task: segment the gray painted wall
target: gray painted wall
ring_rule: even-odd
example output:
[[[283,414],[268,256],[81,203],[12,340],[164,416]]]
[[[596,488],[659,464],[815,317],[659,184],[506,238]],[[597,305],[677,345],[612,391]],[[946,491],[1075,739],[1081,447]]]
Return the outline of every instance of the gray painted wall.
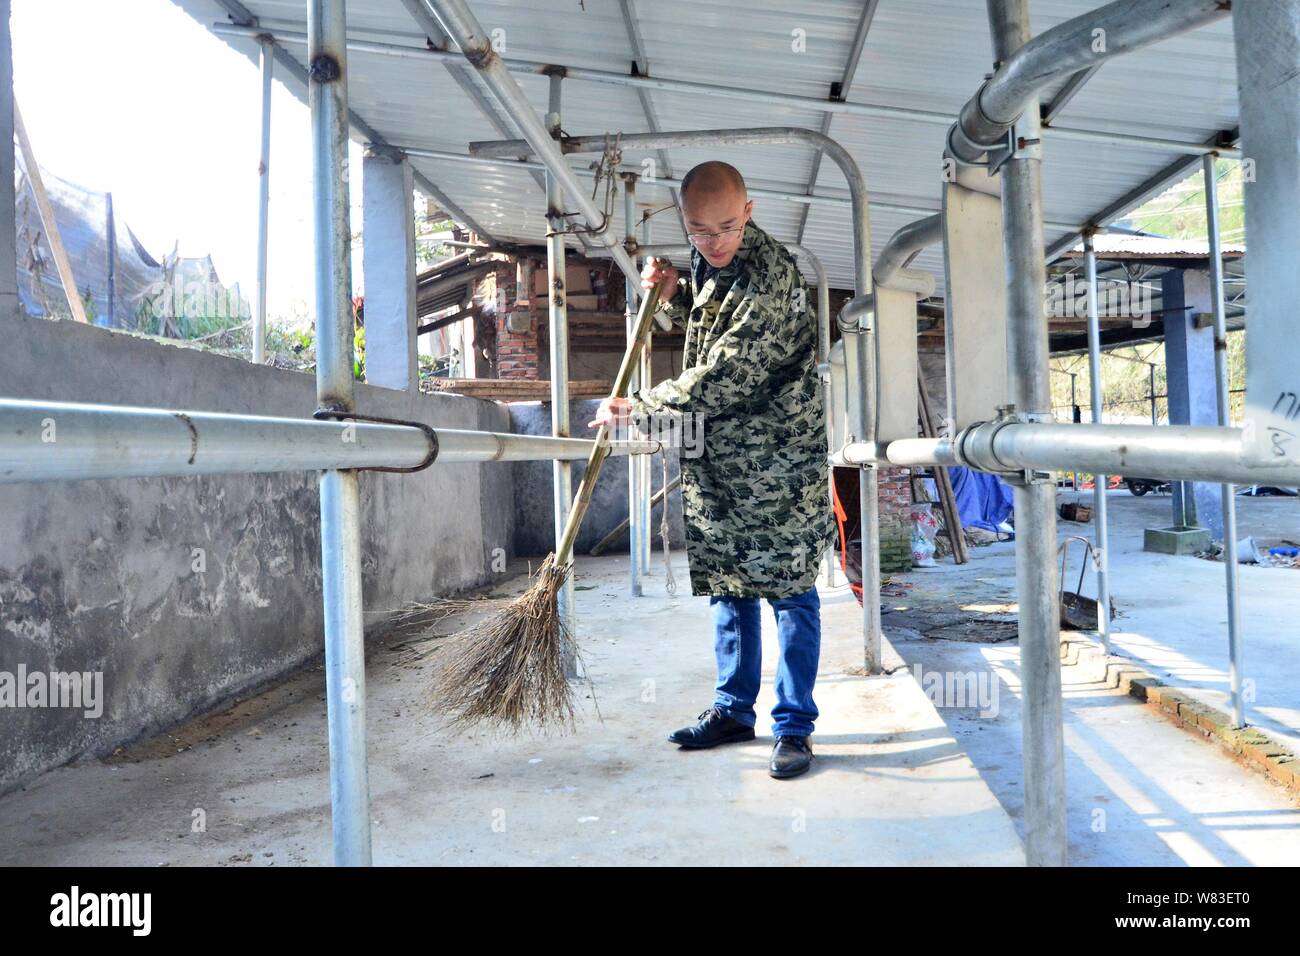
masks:
[[[555,542],[552,467],[551,462],[516,462],[514,466],[516,492],[513,513],[513,552],[522,555],[544,555],[553,550]],[[575,544],[576,553],[585,554],[628,515],[628,457],[609,457],[604,464],[586,517]],[[513,431],[523,434],[551,434],[550,403],[514,403],[509,406]],[[573,400],[570,405],[571,433],[576,438],[594,438],[595,430],[587,427],[599,405],[599,400]],[[674,491],[669,497],[670,547],[677,549],[685,547],[680,493]],[[660,455],[652,458],[652,488],[657,491],[663,482]],[[660,549],[659,527],[661,511],[656,507],[652,514],[652,548]],[[606,553],[628,552],[628,535],[624,532]],[[574,462],[572,481],[575,493],[585,469],[585,462]],[[669,450],[669,481],[678,475],[678,458],[676,450]]]
[[[304,663],[322,650],[317,479],[313,473],[0,485],[0,672],[102,671],[103,716],[87,719],[80,710],[0,707],[0,792],[83,753],[101,753],[141,735],[151,734]],[[0,395],[8,397],[309,417],[315,406],[315,378],[92,327],[10,315],[1,317]],[[364,598],[370,626],[401,605],[492,581],[494,548],[509,556],[514,520],[514,469],[504,464],[451,464],[411,476],[362,474]],[[358,411],[445,427],[510,431],[506,407],[461,396],[417,395],[362,385],[357,387]],[[195,548],[202,549],[205,570],[196,571]]]

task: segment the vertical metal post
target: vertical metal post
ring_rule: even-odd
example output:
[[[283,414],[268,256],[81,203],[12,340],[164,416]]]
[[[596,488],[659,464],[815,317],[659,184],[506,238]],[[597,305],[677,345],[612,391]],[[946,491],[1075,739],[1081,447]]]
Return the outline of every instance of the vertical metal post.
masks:
[[[1026,852],[1029,865],[1065,865],[1067,861],[1066,800],[1059,645],[1057,546],[1054,482],[1029,474],[1014,490],[1021,671]],[[1047,326],[1042,308],[1046,280],[1042,214],[1039,106],[1036,98],[1025,110],[1014,136],[1025,143],[1001,168],[1004,241],[1008,287],[1008,367],[1010,371],[1010,397],[1018,415],[1030,421],[1051,422]],[[987,0],[995,60],[1002,61],[1031,38],[1027,0]]]
[[[104,327],[112,327],[115,323],[116,299],[116,231],[112,192],[107,192],[106,197],[106,242],[107,248],[106,265],[107,271],[106,292],[107,306],[105,315],[97,317],[97,325]]]
[[[552,433],[555,437],[569,437],[571,433],[569,399],[569,354],[567,312],[567,284],[565,254],[565,230],[567,223],[563,213],[563,186],[549,170],[546,175],[548,281]],[[556,460],[553,464],[553,492],[556,547],[558,551],[573,499],[571,462]],[[561,72],[552,72],[549,76],[549,97],[546,127],[553,139],[561,136]],[[558,597],[559,613],[570,634],[576,635],[574,575],[569,573]],[[576,676],[576,659],[571,658],[565,661],[566,674]]]
[[[260,56],[262,87],[261,114],[261,134],[258,172],[259,176],[259,191],[256,290],[257,301],[253,318],[252,343],[252,360],[256,365],[265,363],[265,354],[269,197],[269,174],[271,119],[271,101],[274,55],[274,40],[265,36],[259,39],[261,49]]]
[[[1215,163],[1217,156],[1212,153],[1203,156],[1203,171],[1206,201],[1212,305],[1214,323],[1216,391],[1218,424],[1225,427],[1231,424],[1229,371],[1227,361],[1226,323],[1224,302],[1222,258]],[[1245,726],[1242,687],[1239,592],[1239,569],[1236,557],[1237,526],[1235,504],[1235,485],[1226,483],[1221,486],[1221,502],[1224,532],[1224,561],[1226,573],[1228,641],[1230,668],[1230,692],[1234,727]]]
[[[1110,622],[1110,602],[1108,564],[1109,555],[1108,544],[1107,492],[1108,475],[1094,474],[1094,531],[1096,540],[1098,615],[1098,630],[1106,655],[1110,652],[1109,626]],[[1088,327],[1088,354],[1089,358],[1091,417],[1094,424],[1102,423],[1102,388],[1100,362],[1100,334],[1096,261],[1092,231],[1085,231],[1083,239],[1086,256]]]
[[[880,545],[878,503],[878,471],[874,463],[859,466],[859,486],[862,608],[864,632],[864,667],[869,674],[882,674],[880,615]],[[866,436],[875,434],[868,421],[876,412],[872,351],[875,340],[875,315],[870,314],[856,318],[857,325],[852,328],[841,326],[844,337],[846,381],[853,390],[848,397],[847,432],[850,442],[869,440]]]
[[[653,481],[652,476],[652,455],[635,456],[635,462],[641,473],[638,493],[641,513],[641,524],[642,532],[640,537],[641,559],[641,573],[644,577],[649,574],[653,539],[651,498]],[[640,361],[639,380],[649,387],[653,385],[651,364],[654,330],[653,323],[647,334]],[[642,225],[643,242],[648,245],[652,242],[652,223],[647,218]],[[667,508],[667,495],[663,507]]]
[[[360,548],[360,504],[357,472],[326,470],[320,478],[321,532],[327,698],[334,858],[336,865],[370,865],[371,855],[366,748],[365,685]],[[337,412],[354,410],[348,159],[348,128],[345,0],[308,0],[309,98],[312,140],[318,407]]]
[[[639,490],[641,474],[638,458],[630,455],[627,459],[628,473],[629,544],[629,584],[631,597],[642,596],[642,586],[640,578],[640,537],[644,532],[641,522],[640,494]],[[636,178],[634,174],[623,174],[624,198],[625,238],[631,243],[635,241],[635,200]],[[625,320],[628,343],[632,341],[640,290],[630,277],[625,276]],[[635,371],[628,389],[633,394],[641,389],[640,375]]]

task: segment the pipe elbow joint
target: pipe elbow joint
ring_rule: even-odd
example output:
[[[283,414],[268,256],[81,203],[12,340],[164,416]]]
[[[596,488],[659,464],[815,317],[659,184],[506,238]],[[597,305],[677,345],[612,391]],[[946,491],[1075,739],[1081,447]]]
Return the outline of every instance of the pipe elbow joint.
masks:
[[[855,334],[874,331],[874,321],[876,309],[875,294],[866,293],[855,296],[843,306],[837,318],[838,325],[841,333]]]

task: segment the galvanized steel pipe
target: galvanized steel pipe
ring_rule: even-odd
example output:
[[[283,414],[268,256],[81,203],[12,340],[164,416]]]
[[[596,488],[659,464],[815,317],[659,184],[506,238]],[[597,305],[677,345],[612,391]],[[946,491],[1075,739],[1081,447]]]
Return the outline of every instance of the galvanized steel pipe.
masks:
[[[632,88],[647,91],[661,91],[711,99],[729,99],[768,104],[790,109],[917,122],[949,126],[954,118],[951,113],[830,98],[790,94],[756,89],[548,63],[502,56],[501,61],[511,73],[537,74],[558,68],[570,79]],[[1214,148],[1203,144],[1101,130],[1053,126],[1048,130],[1053,139],[1108,143],[1201,156]],[[371,54],[438,62],[461,61],[460,53],[430,48],[424,38],[411,36],[410,45],[354,38],[348,41],[349,50]],[[274,29],[276,40],[288,43],[304,43],[306,38],[297,24],[264,17],[257,28],[222,22],[213,23],[210,28],[217,35],[235,37],[255,37],[269,29]],[[1240,157],[1238,150],[1220,151],[1222,155]]]
[[[257,301],[252,330],[252,361],[259,365],[265,362],[265,353],[269,209],[269,170],[271,135],[271,102],[274,56],[274,43],[264,36],[260,41],[260,62],[262,83],[260,149],[258,173],[259,189],[256,283],[257,287]]]
[[[1055,486],[1049,476],[1029,476],[1013,485],[1016,532],[1018,627],[1022,688],[1022,737],[1026,857],[1030,865],[1065,865],[1067,861],[1066,800],[1059,645],[1059,618]],[[1035,421],[1051,420],[1048,334],[1043,315],[1043,293],[1046,283],[1037,98],[1032,95],[1021,107],[1026,113],[1025,143],[1000,169],[1007,298],[1007,366],[1010,374],[1009,397],[1018,412]],[[987,0],[994,59],[1006,64],[1032,43],[1027,0]]]
[[[37,481],[136,478],[372,468],[412,468],[426,461],[434,447],[427,432],[419,427],[381,423],[328,421],[125,406],[0,399],[0,483]],[[436,428],[436,463],[587,459],[593,440]],[[651,454],[659,448],[656,442],[610,442],[610,454]]]
[[[622,149],[659,149],[799,143],[821,150],[839,166],[848,184],[854,231],[856,272],[855,281],[857,288],[864,292],[870,289],[870,253],[867,186],[861,169],[850,153],[837,141],[819,131],[795,127],[760,127],[753,128],[655,132],[651,133],[619,133]],[[471,142],[469,148],[471,155],[486,157],[518,156],[530,151],[536,153],[530,141],[518,140]],[[603,135],[564,137],[560,142],[563,153],[602,152],[609,140]],[[866,240],[865,251],[860,245]]]
[[[1094,525],[1096,541],[1097,579],[1097,600],[1101,611],[1098,616],[1098,631],[1106,654],[1110,653],[1110,603],[1109,574],[1107,473],[1094,474]],[[1088,293],[1087,308],[1087,330],[1090,383],[1091,417],[1094,424],[1102,424],[1103,401],[1100,356],[1101,352],[1096,257],[1092,232],[1087,232],[1084,236]]]
[[[949,152],[961,162],[976,164],[987,150],[1003,143],[1007,134],[1028,108],[1038,109],[1037,96],[1050,82],[1169,37],[1207,24],[1229,13],[1230,5],[1222,0],[1118,0],[1058,25],[1031,39],[1002,60],[996,71],[961,109],[957,122],[950,128],[948,140]]]
[[[897,230],[886,243],[876,260],[873,270],[874,281],[879,286],[888,287],[915,255],[927,247],[943,241],[943,215],[938,213],[905,225]]]
[[[628,467],[629,584],[630,596],[642,597],[640,574],[641,537],[646,531],[642,524],[642,510],[640,506],[642,470],[638,468]],[[624,194],[625,244],[630,248],[636,245],[635,224],[635,198],[636,176],[625,174],[623,178]],[[640,292],[639,285],[629,277],[625,277],[625,322],[628,345],[632,343],[636,322],[636,310]],[[638,376],[634,376],[629,387],[631,393],[637,393],[642,386]],[[632,254],[634,265],[636,254]]]
[[[601,226],[603,217],[564,160],[559,148],[537,116],[534,108],[510,73],[500,55],[494,50],[490,39],[464,0],[429,0],[430,5],[448,33],[460,48],[465,59],[472,65],[526,139],[530,149],[544,164],[593,230]],[[626,276],[638,282],[637,269],[617,241],[607,229],[593,235],[595,239],[605,246]],[[564,70],[554,70],[552,75],[563,75]]]
[[[366,733],[366,707],[360,538],[360,500],[356,471],[327,470],[319,477],[327,712],[334,861],[336,865],[370,865],[371,851]],[[353,324],[350,260],[350,218],[347,155],[349,127],[345,0],[308,0],[309,61],[308,101],[310,106],[312,143],[318,408],[345,413],[353,410]]]

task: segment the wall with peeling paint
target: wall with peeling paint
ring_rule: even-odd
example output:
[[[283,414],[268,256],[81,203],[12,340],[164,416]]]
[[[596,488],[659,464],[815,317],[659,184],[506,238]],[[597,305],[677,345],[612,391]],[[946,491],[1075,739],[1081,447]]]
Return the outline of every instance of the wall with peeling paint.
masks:
[[[19,671],[103,672],[103,715],[88,719],[80,709],[0,707],[0,793],[80,754],[108,751],[293,669],[321,650],[320,550],[316,474],[274,474],[0,485],[0,679]],[[79,324],[0,315],[0,393],[7,397],[308,417],[316,405],[312,375],[275,369]],[[368,625],[406,603],[490,582],[512,547],[514,484],[510,465],[452,463],[412,476],[362,474],[364,596]],[[364,413],[421,421],[440,427],[511,431],[509,413],[494,403],[451,395],[416,395],[358,385],[358,409]]]

